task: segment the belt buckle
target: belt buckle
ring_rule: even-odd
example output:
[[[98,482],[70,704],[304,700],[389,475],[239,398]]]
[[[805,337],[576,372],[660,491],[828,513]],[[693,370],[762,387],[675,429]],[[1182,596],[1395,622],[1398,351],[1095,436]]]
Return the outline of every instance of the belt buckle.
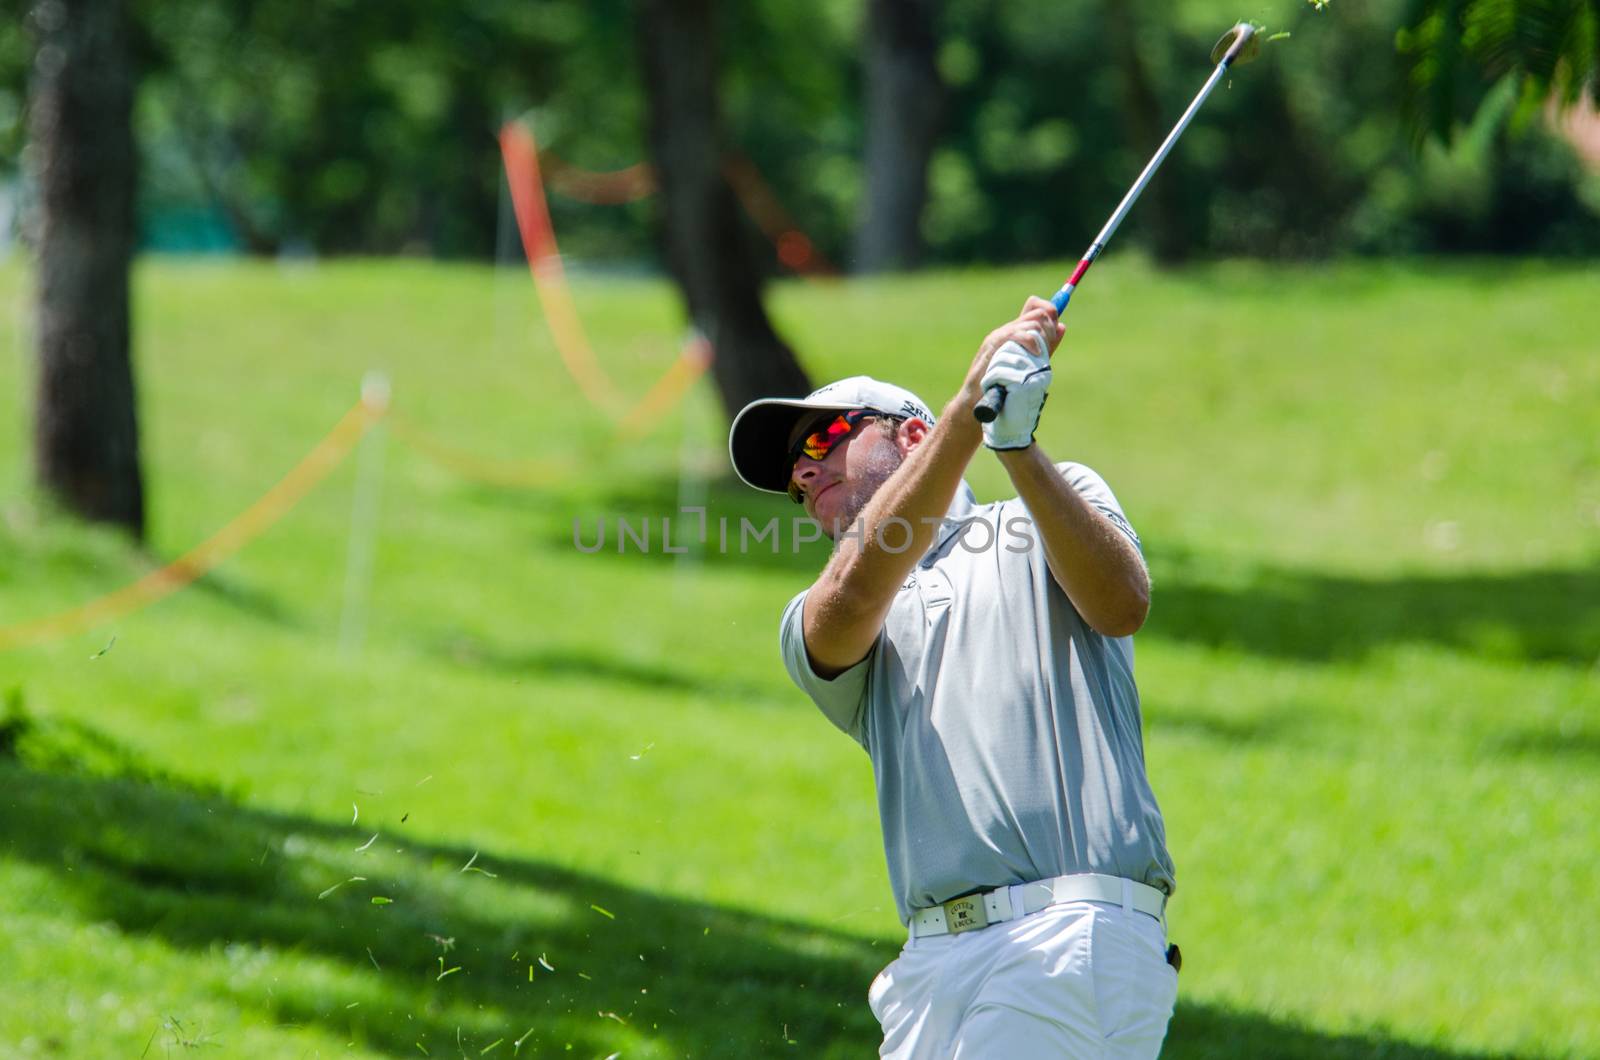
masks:
[[[953,935],[986,927],[989,923],[982,894],[976,894],[950,900],[940,905],[944,912],[948,932]]]

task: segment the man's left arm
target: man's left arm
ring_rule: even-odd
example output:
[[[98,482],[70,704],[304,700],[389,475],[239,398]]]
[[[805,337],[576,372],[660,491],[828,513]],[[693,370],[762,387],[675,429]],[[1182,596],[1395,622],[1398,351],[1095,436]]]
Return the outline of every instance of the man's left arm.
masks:
[[[1144,561],[1129,537],[1073,487],[1036,442],[1024,448],[996,451],[1031,515],[1052,576],[1090,627],[1107,637],[1132,636],[1143,625],[1149,609],[1150,582]]]

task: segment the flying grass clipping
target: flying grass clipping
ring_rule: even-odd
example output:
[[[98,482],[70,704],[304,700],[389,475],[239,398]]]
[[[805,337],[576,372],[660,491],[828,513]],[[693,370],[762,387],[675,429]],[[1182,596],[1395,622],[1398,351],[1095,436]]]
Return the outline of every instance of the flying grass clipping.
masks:
[[[1288,39],[1292,36],[1292,32],[1285,30],[1265,36],[1267,27],[1263,23],[1248,19],[1244,21],[1254,28],[1265,44],[1269,44]],[[1318,13],[1325,12],[1333,0],[1305,0],[1306,5]]]

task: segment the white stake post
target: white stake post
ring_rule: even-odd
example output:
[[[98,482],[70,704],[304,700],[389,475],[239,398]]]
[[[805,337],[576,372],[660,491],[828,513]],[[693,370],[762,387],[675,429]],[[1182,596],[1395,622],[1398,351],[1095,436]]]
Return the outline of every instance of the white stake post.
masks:
[[[371,592],[384,458],[384,432],[381,421],[372,427],[360,445],[353,499],[338,649],[343,657],[354,657],[361,652],[365,636]],[[362,381],[362,399],[370,408],[382,409],[388,405],[391,386],[386,376],[371,370]]]
[[[678,509],[672,517],[672,546],[688,550],[675,556],[675,574],[680,581],[697,573],[702,564],[712,515],[707,509],[708,486],[716,451],[706,435],[707,425],[718,421],[711,408],[712,400],[709,390],[709,377],[702,377],[687,393],[682,404],[683,425],[680,443]],[[688,342],[703,343],[709,341],[697,333],[691,333]],[[698,516],[683,509],[701,509]]]

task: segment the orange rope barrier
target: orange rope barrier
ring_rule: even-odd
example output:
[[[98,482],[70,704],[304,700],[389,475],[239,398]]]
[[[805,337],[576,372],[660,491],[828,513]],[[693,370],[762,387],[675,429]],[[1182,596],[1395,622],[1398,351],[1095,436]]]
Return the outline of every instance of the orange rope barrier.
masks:
[[[563,363],[586,397],[594,404],[608,410],[614,406],[616,395],[611,383],[599,367],[577,315],[567,287],[539,171],[538,152],[530,132],[522,125],[510,122],[501,128],[500,143],[514,210],[535,287]]]
[[[687,343],[674,363],[670,365],[646,396],[625,414],[617,415],[617,388],[600,367],[585,334],[568,289],[539,168],[538,148],[530,129],[514,121],[501,127],[500,142],[515,214],[535,287],[563,363],[587,399],[620,422],[619,430],[632,437],[643,433],[665,414],[691,383],[708,369],[712,354],[697,342]]]
[[[749,159],[741,155],[730,157],[723,166],[724,173],[746,212],[774,245],[780,262],[787,268],[801,275],[837,276],[838,271],[818,250],[783,207],[769,185]],[[597,205],[617,205],[641,199],[657,191],[653,170],[643,162],[612,172],[583,170],[571,165],[548,150],[538,151],[549,171],[547,186],[558,193],[575,200]]]
[[[478,457],[437,440],[396,411],[390,411],[386,422],[394,436],[443,467],[466,479],[488,485],[511,487],[529,487],[547,485],[565,472],[547,461],[500,460]]]
[[[814,275],[837,275],[837,270],[826,260],[783,208],[776,195],[748,158],[740,155],[727,158],[723,167],[724,173],[748,214],[775,245],[780,262],[796,273]]]
[[[124,616],[156,602],[195,582],[280,519],[342,462],[388,410],[382,395],[365,395],[294,468],[256,502],[211,537],[176,560],[130,584],[83,605],[52,616],[0,630],[0,651],[89,630],[97,624]]]
[[[689,342],[641,401],[619,418],[616,413],[618,389],[599,365],[570,295],[550,213],[540,161],[541,152],[531,129],[524,122],[508,122],[500,129],[499,140],[516,219],[536,291],[563,364],[587,399],[619,420],[619,434],[627,438],[641,435],[675,405],[693,382],[708,369],[715,351],[703,337]],[[725,162],[724,173],[749,214],[775,245],[780,262],[799,273],[835,274],[835,270],[788,215],[750,160],[738,155]],[[653,170],[642,162],[610,173],[581,170],[544,151],[550,170],[549,186],[556,190],[592,204],[613,204],[633,201],[656,190]],[[475,465],[481,478],[506,482],[506,469],[494,469],[463,454],[434,453],[441,462],[461,468]],[[521,469],[511,469],[508,477],[521,481]]]
[[[620,205],[647,197],[657,191],[652,169],[647,163],[637,163],[618,171],[602,172],[579,170],[546,150],[542,154],[549,171],[548,182],[549,188],[571,199],[596,205]]]
[[[698,336],[685,345],[682,354],[649,392],[621,422],[619,432],[624,438],[634,438],[645,434],[651,425],[679,402],[696,380],[709,368],[713,355],[712,343],[702,336]]]

